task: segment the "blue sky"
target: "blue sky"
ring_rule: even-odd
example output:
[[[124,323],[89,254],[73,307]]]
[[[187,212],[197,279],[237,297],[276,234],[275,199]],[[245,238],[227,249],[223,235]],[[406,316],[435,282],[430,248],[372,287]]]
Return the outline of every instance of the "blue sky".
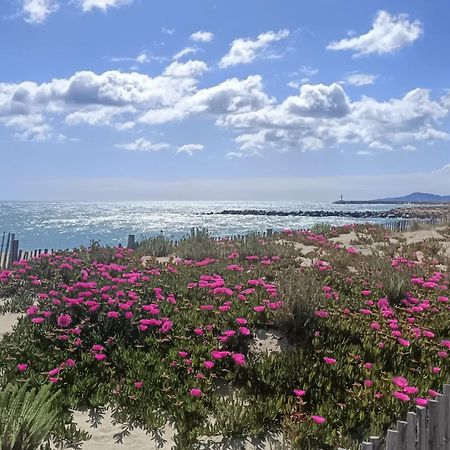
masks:
[[[333,200],[342,193],[349,199],[404,194],[418,190],[450,194],[450,60],[447,56],[450,39],[450,3],[446,0],[359,1],[354,0],[278,1],[180,1],[154,2],[139,0],[3,0],[0,5],[0,199],[60,200],[263,199]]]

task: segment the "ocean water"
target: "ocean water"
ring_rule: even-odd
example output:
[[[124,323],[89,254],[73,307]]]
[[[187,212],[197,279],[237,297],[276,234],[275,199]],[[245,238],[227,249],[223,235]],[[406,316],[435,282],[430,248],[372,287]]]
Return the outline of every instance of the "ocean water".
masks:
[[[339,225],[359,221],[352,218],[329,217],[325,218],[309,217],[242,216],[234,215],[204,215],[209,212],[219,212],[225,209],[255,209],[285,211],[314,210],[339,210],[346,211],[377,210],[381,211],[391,209],[393,205],[334,205],[330,203],[306,202],[264,202],[260,201],[194,202],[166,202],[143,201],[139,202],[0,202],[0,244],[2,232],[14,233],[19,240],[21,249],[26,250],[41,248],[57,249],[70,248],[86,245],[93,239],[109,245],[126,244],[128,234],[135,234],[137,239],[143,236],[153,236],[162,232],[169,238],[178,239],[188,233],[192,227],[206,227],[214,236],[226,236],[270,229],[279,230],[286,228],[306,228],[318,222],[323,222]],[[385,219],[374,219],[370,222],[382,223]]]

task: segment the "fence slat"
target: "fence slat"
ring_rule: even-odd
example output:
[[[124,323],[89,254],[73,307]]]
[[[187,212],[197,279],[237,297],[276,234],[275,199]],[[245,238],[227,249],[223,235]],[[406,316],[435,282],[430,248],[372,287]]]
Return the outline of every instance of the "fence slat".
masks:
[[[428,446],[429,450],[439,450],[439,402],[436,400],[428,400],[428,418],[429,416],[428,425]]]
[[[444,404],[444,414],[446,418],[445,422],[444,433],[444,449],[446,450],[450,450],[450,384],[445,384],[443,388],[443,392],[444,396],[443,400]]]
[[[381,450],[381,438],[376,436],[370,436],[370,439],[369,439],[372,444],[372,450]]]
[[[372,443],[368,442],[363,442],[361,445],[361,450],[373,450],[373,446]]]
[[[398,431],[394,430],[389,430],[387,431],[386,442],[386,450],[397,450],[398,436]]]
[[[408,412],[407,415],[407,450],[416,450],[417,440],[417,420],[416,413],[412,412]]]
[[[427,410],[425,407],[417,406],[416,409],[417,422],[418,438],[418,444],[417,448],[421,450],[428,450],[428,441],[427,418]]]
[[[397,450],[406,450],[407,448],[407,422],[405,421],[397,421],[397,429],[398,433],[397,444]]]

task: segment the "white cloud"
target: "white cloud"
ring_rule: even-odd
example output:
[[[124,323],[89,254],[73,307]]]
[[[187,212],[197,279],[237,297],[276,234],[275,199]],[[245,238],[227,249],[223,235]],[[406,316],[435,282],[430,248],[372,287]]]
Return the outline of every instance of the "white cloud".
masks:
[[[354,74],[352,74],[346,77],[345,81],[348,84],[356,86],[362,86],[374,84],[375,80],[377,79],[377,75],[358,73]]]
[[[83,12],[87,12],[91,11],[95,9],[99,9],[105,12],[109,8],[114,7],[118,7],[126,5],[131,3],[135,0],[79,0],[79,4],[83,11]]]
[[[365,150],[359,150],[361,151],[357,151],[356,154],[360,156],[370,156],[375,154],[371,151]]]
[[[169,149],[170,145],[166,143],[154,143],[143,138],[139,138],[133,142],[128,143],[124,144],[117,144],[116,147],[126,149],[124,150],[136,151],[151,152]]]
[[[175,29],[171,28],[162,27],[161,30],[162,33],[165,34],[170,35],[170,36],[175,34]]]
[[[214,34],[211,32],[202,31],[198,31],[192,34],[191,33],[190,39],[196,42],[210,42],[214,39]]]
[[[392,53],[417,40],[423,33],[423,27],[421,22],[417,20],[411,22],[407,14],[392,15],[385,11],[379,11],[374,20],[371,30],[365,34],[332,42],[326,48],[330,50],[347,50],[354,51],[354,56],[360,56],[374,53],[381,54]]]
[[[176,61],[172,63],[164,70],[163,75],[170,77],[181,78],[195,78],[202,75],[204,72],[208,71],[208,66],[203,61],[195,60],[190,60],[184,63]]]
[[[191,156],[195,153],[204,150],[204,145],[200,144],[184,144],[177,149],[176,153],[185,153]]]
[[[289,30],[284,29],[277,32],[271,31],[259,35],[256,40],[246,39],[240,38],[233,41],[227,54],[223,56],[223,57],[219,63],[219,67],[224,68],[240,64],[249,64],[259,57],[263,55],[270,45],[283,39],[289,36]]]
[[[177,60],[183,58],[183,57],[191,54],[195,54],[197,51],[198,50],[192,47],[187,47],[183,49],[175,54],[172,59],[175,60]]]
[[[140,121],[145,123],[154,124],[163,123],[176,120],[180,120],[193,115],[201,115],[216,117],[221,117],[230,114],[243,113],[257,110],[275,101],[263,92],[262,79],[260,76],[250,76],[246,79],[242,80],[235,78],[227,80],[217,85],[199,90],[190,95],[181,98],[179,102],[170,107],[156,110],[151,110],[140,117]]]
[[[331,148],[346,144],[355,144],[364,145],[369,149],[377,149],[390,150],[420,142],[432,143],[441,140],[446,140],[450,138],[449,134],[437,128],[440,124],[440,120],[448,115],[449,111],[443,107],[440,101],[431,99],[429,91],[424,89],[415,89],[399,99],[392,99],[382,102],[369,97],[364,97],[358,101],[352,102],[345,93],[341,86],[334,84],[329,86],[321,85],[303,85],[298,96],[290,96],[281,103],[267,105],[259,110],[223,115],[218,120],[219,124],[238,133],[236,140],[242,151],[285,150],[293,150],[304,151]]]
[[[402,145],[402,149],[406,151],[413,152],[413,151],[417,151],[417,148],[415,146],[408,144],[403,146]]]
[[[22,13],[25,21],[29,23],[33,23],[37,24],[42,23],[53,13],[56,12],[58,8],[58,4],[56,0],[22,0]]]

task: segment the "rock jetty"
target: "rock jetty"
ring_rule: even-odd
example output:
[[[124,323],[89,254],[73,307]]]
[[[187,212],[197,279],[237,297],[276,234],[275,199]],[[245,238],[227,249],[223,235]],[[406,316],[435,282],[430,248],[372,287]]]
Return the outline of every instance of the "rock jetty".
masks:
[[[247,209],[245,210],[223,210],[217,213],[210,212],[205,214],[211,215],[213,214],[228,215],[245,215],[268,216],[280,216],[284,217],[291,216],[314,217],[343,217],[369,219],[369,218],[396,219],[410,219],[441,218],[450,217],[450,208],[446,207],[438,207],[433,207],[398,208],[385,211],[364,210],[356,211],[326,210],[283,211]]]

